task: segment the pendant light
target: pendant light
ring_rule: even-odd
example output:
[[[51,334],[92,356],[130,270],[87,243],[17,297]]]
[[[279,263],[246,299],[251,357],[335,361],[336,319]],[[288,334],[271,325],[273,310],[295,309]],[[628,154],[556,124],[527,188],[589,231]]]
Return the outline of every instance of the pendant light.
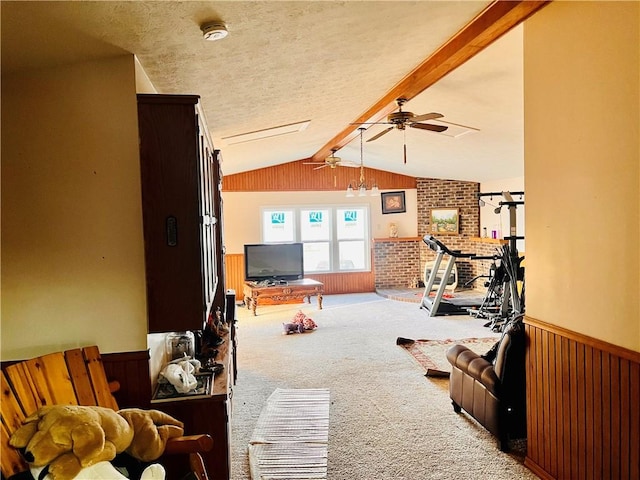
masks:
[[[367,187],[364,174],[363,153],[363,133],[365,128],[361,127],[359,128],[360,134],[360,176],[357,190],[358,192],[358,196],[367,196]],[[374,180],[370,191],[370,195],[375,196],[379,195],[379,189]],[[354,188],[353,187],[353,183],[349,183],[346,194],[347,197],[351,197],[355,196]]]

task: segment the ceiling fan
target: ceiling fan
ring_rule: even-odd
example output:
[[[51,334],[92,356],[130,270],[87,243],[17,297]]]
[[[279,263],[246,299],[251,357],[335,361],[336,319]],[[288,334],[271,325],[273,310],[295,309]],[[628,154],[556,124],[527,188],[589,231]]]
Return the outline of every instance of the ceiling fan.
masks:
[[[334,169],[339,166],[354,167],[358,167],[359,165],[353,162],[348,161],[344,161],[339,157],[335,156],[337,149],[332,149],[332,154],[328,157],[322,163],[316,162],[303,163],[306,165],[317,165],[313,170],[321,169],[327,167]]]
[[[420,122],[442,118],[442,114],[433,112],[416,116],[414,113],[402,110],[403,105],[407,102],[407,98],[398,98],[396,102],[398,106],[398,111],[392,113],[387,116],[387,121],[383,122],[372,122],[360,123],[369,125],[378,124],[387,124],[391,126],[367,140],[369,142],[376,140],[395,128],[401,130],[405,131],[407,126],[414,128],[435,132],[442,132],[448,130],[447,126],[425,123]],[[406,163],[406,142],[404,142],[404,163]]]

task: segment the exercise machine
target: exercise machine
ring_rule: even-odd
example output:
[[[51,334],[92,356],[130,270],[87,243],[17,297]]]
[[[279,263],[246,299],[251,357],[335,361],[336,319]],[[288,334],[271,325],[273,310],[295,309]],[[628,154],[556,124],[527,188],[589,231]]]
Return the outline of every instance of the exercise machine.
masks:
[[[472,258],[475,260],[491,260],[492,262],[490,266],[488,275],[480,275],[473,278],[463,285],[468,288],[481,278],[487,278],[483,285],[487,290],[484,299],[479,307],[469,309],[469,314],[477,318],[483,318],[492,321],[484,326],[489,326],[496,318],[500,316],[503,305],[504,291],[503,287],[505,271],[497,254],[492,256],[477,256]]]
[[[458,285],[458,277],[457,268],[455,263],[449,276],[446,281],[446,285],[445,289],[454,292]],[[445,277],[444,277],[446,265],[441,264],[439,269],[437,272],[437,276],[432,287],[432,291],[438,289],[441,283]],[[426,262],[424,272],[423,280],[425,285],[428,281],[429,277],[434,269],[434,262]]]
[[[492,257],[484,257],[474,256],[473,259],[494,259],[490,273],[490,280],[487,285],[488,289],[483,302],[477,309],[472,309],[468,312],[474,316],[491,320],[485,325],[495,331],[500,331],[502,327],[509,319],[524,313],[525,288],[524,283],[524,269],[522,265],[524,258],[519,255],[516,244],[516,240],[521,240],[525,237],[517,235],[516,218],[517,207],[524,204],[523,200],[515,201],[512,195],[519,195],[522,199],[525,192],[490,192],[478,194],[479,202],[483,205],[482,197],[491,196],[501,196],[506,200],[500,201],[494,212],[499,215],[503,206],[507,206],[509,210],[509,235],[504,237],[509,243],[499,248],[497,254]]]
[[[425,281],[425,289],[421,301],[420,308],[426,309],[431,317],[443,315],[454,315],[469,314],[469,308],[477,308],[482,302],[484,297],[476,295],[461,295],[449,298],[444,298],[444,293],[448,282],[442,280],[449,279],[451,275],[457,260],[464,258],[469,259],[475,256],[473,253],[465,253],[458,251],[453,251],[448,248],[439,240],[431,235],[427,234],[423,238],[424,243],[433,251],[437,254],[430,268],[430,272],[428,277]],[[439,284],[434,297],[430,296],[432,290],[438,279]],[[446,256],[446,265],[443,272],[441,268],[442,263]]]

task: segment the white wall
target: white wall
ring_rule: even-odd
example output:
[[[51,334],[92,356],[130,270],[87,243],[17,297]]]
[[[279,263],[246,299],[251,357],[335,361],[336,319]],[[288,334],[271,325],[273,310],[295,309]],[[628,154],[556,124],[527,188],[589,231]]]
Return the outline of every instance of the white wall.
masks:
[[[381,214],[381,196],[355,197],[347,198],[344,192],[331,191],[297,192],[223,192],[224,210],[224,231],[226,254],[242,254],[244,243],[261,243],[261,207],[274,206],[332,205],[369,205],[371,214],[370,221],[372,238],[383,238],[389,236],[389,223],[397,223],[399,237],[417,237],[417,189],[411,189],[405,190],[406,213],[390,214]]]
[[[524,47],[525,87],[525,189],[527,196],[527,316],[640,352],[640,2],[552,2],[525,23]]]
[[[103,352],[146,350],[146,309],[134,57],[128,56],[43,70],[34,70],[2,78],[2,325],[1,360],[22,359],[67,348],[97,344]]]

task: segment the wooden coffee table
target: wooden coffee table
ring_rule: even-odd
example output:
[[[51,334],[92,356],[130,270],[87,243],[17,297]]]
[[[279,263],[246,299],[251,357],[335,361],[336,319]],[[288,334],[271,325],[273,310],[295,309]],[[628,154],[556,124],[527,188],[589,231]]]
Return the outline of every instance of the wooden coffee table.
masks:
[[[323,290],[325,286],[321,282],[310,279],[303,279],[288,282],[284,284],[271,285],[267,286],[256,282],[249,281],[245,281],[243,290],[244,298],[247,308],[252,310],[255,316],[260,299],[268,298],[277,301],[284,301],[294,299],[306,299],[308,303],[311,303],[310,296],[317,296],[318,308],[322,309]]]

